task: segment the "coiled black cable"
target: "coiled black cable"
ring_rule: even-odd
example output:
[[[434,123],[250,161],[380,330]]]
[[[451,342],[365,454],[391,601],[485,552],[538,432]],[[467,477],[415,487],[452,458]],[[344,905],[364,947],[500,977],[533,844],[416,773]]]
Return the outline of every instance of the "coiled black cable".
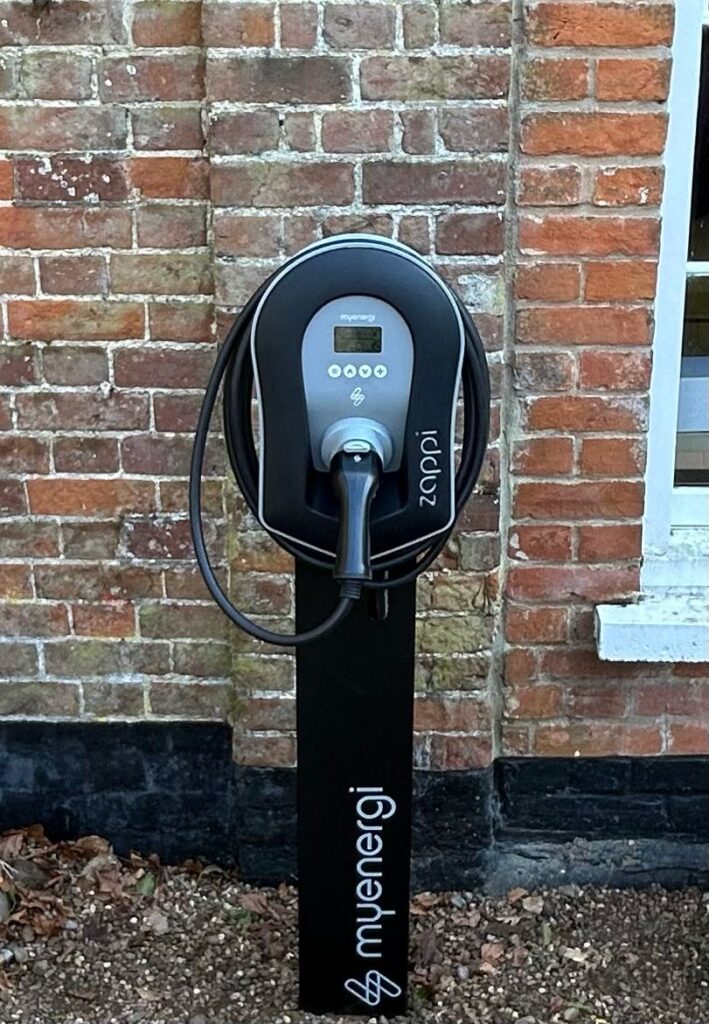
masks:
[[[258,462],[253,432],[252,412],[253,370],[249,347],[251,323],[259,302],[273,279],[284,268],[279,268],[251,297],[233,323],[220,350],[209,378],[196,429],[190,470],[189,505],[192,538],[198,564],[211,595],[231,621],[255,638],[279,646],[298,646],[325,636],[344,620],[359,595],[359,587],[345,581],[341,588],[341,597],[332,614],[317,627],[303,633],[290,635],[273,632],[250,620],[233,605],[223,590],[213,570],[207,553],[202,522],[201,485],[204,457],[211,419],[221,385],[224,380],[224,434],[229,460],[238,485],[251,511],[258,517]],[[456,518],[462,510],[478,477],[486,450],[489,426],[489,378],[484,350],[477,329],[460,299],[451,292],[459,310],[464,330],[464,354],[462,376],[463,406],[463,432],[461,457],[455,480],[455,506]],[[360,584],[364,588],[386,590],[411,582],[431,565],[446,545],[453,526],[434,542],[418,550],[410,550],[377,563],[377,578]],[[293,556],[321,568],[331,569],[331,563],[313,556],[306,548],[278,536],[277,542]]]

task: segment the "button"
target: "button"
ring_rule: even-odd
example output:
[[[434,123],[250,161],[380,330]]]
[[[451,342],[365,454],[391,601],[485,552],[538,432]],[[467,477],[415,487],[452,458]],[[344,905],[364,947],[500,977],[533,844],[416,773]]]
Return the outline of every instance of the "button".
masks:
[[[351,378],[356,376],[357,370],[355,366],[351,364],[347,364],[344,368],[344,373],[345,377]]]
[[[387,376],[388,371],[386,366],[382,364],[378,364],[378,365],[374,367],[374,376],[378,378],[383,378]]]
[[[372,367],[367,364],[363,364],[359,366],[359,376],[362,378],[369,378],[372,373]]]
[[[328,369],[328,375],[332,378],[338,378],[341,376],[342,370],[341,366],[337,364],[331,364]]]

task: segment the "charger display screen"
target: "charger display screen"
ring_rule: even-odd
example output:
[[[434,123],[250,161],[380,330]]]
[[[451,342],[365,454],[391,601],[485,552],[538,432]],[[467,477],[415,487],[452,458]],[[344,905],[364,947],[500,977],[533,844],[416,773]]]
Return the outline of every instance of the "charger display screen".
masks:
[[[339,353],[358,353],[363,354],[380,353],[382,349],[382,328],[378,326],[334,326],[334,352]]]

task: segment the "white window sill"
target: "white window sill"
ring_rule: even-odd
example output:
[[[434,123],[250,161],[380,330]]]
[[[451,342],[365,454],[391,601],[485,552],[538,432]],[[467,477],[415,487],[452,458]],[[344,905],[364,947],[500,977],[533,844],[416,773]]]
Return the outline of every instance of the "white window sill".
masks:
[[[642,594],[637,603],[624,605],[601,605],[596,608],[596,634],[598,654],[601,660],[633,662],[709,662],[709,532],[705,529],[680,529],[673,531],[669,548],[661,555],[646,556],[642,573]]]

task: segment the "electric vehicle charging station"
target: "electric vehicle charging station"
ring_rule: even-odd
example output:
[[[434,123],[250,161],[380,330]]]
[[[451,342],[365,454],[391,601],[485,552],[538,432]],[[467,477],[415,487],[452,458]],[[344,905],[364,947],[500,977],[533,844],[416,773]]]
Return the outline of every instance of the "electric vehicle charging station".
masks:
[[[298,777],[299,965],[301,1007],[308,1011],[396,1015],[406,1010],[412,763],[416,579],[440,554],[480,472],[488,436],[489,384],[486,361],[478,333],[462,303],[418,253],[376,235],[336,236],[310,246],[286,262],[251,298],[231,327],[209,379],[196,432],[190,479],[190,514],[196,557],[212,597],[235,624],[263,642],[296,648]],[[245,618],[223,591],[208,560],[202,529],[200,487],[209,422],[223,382],[224,432],[231,465],[246,502],[265,530],[296,559],[296,634],[277,634]],[[251,416],[253,391],[257,398],[259,426],[257,445]],[[462,444],[456,453],[455,434],[458,414],[462,419]]]

